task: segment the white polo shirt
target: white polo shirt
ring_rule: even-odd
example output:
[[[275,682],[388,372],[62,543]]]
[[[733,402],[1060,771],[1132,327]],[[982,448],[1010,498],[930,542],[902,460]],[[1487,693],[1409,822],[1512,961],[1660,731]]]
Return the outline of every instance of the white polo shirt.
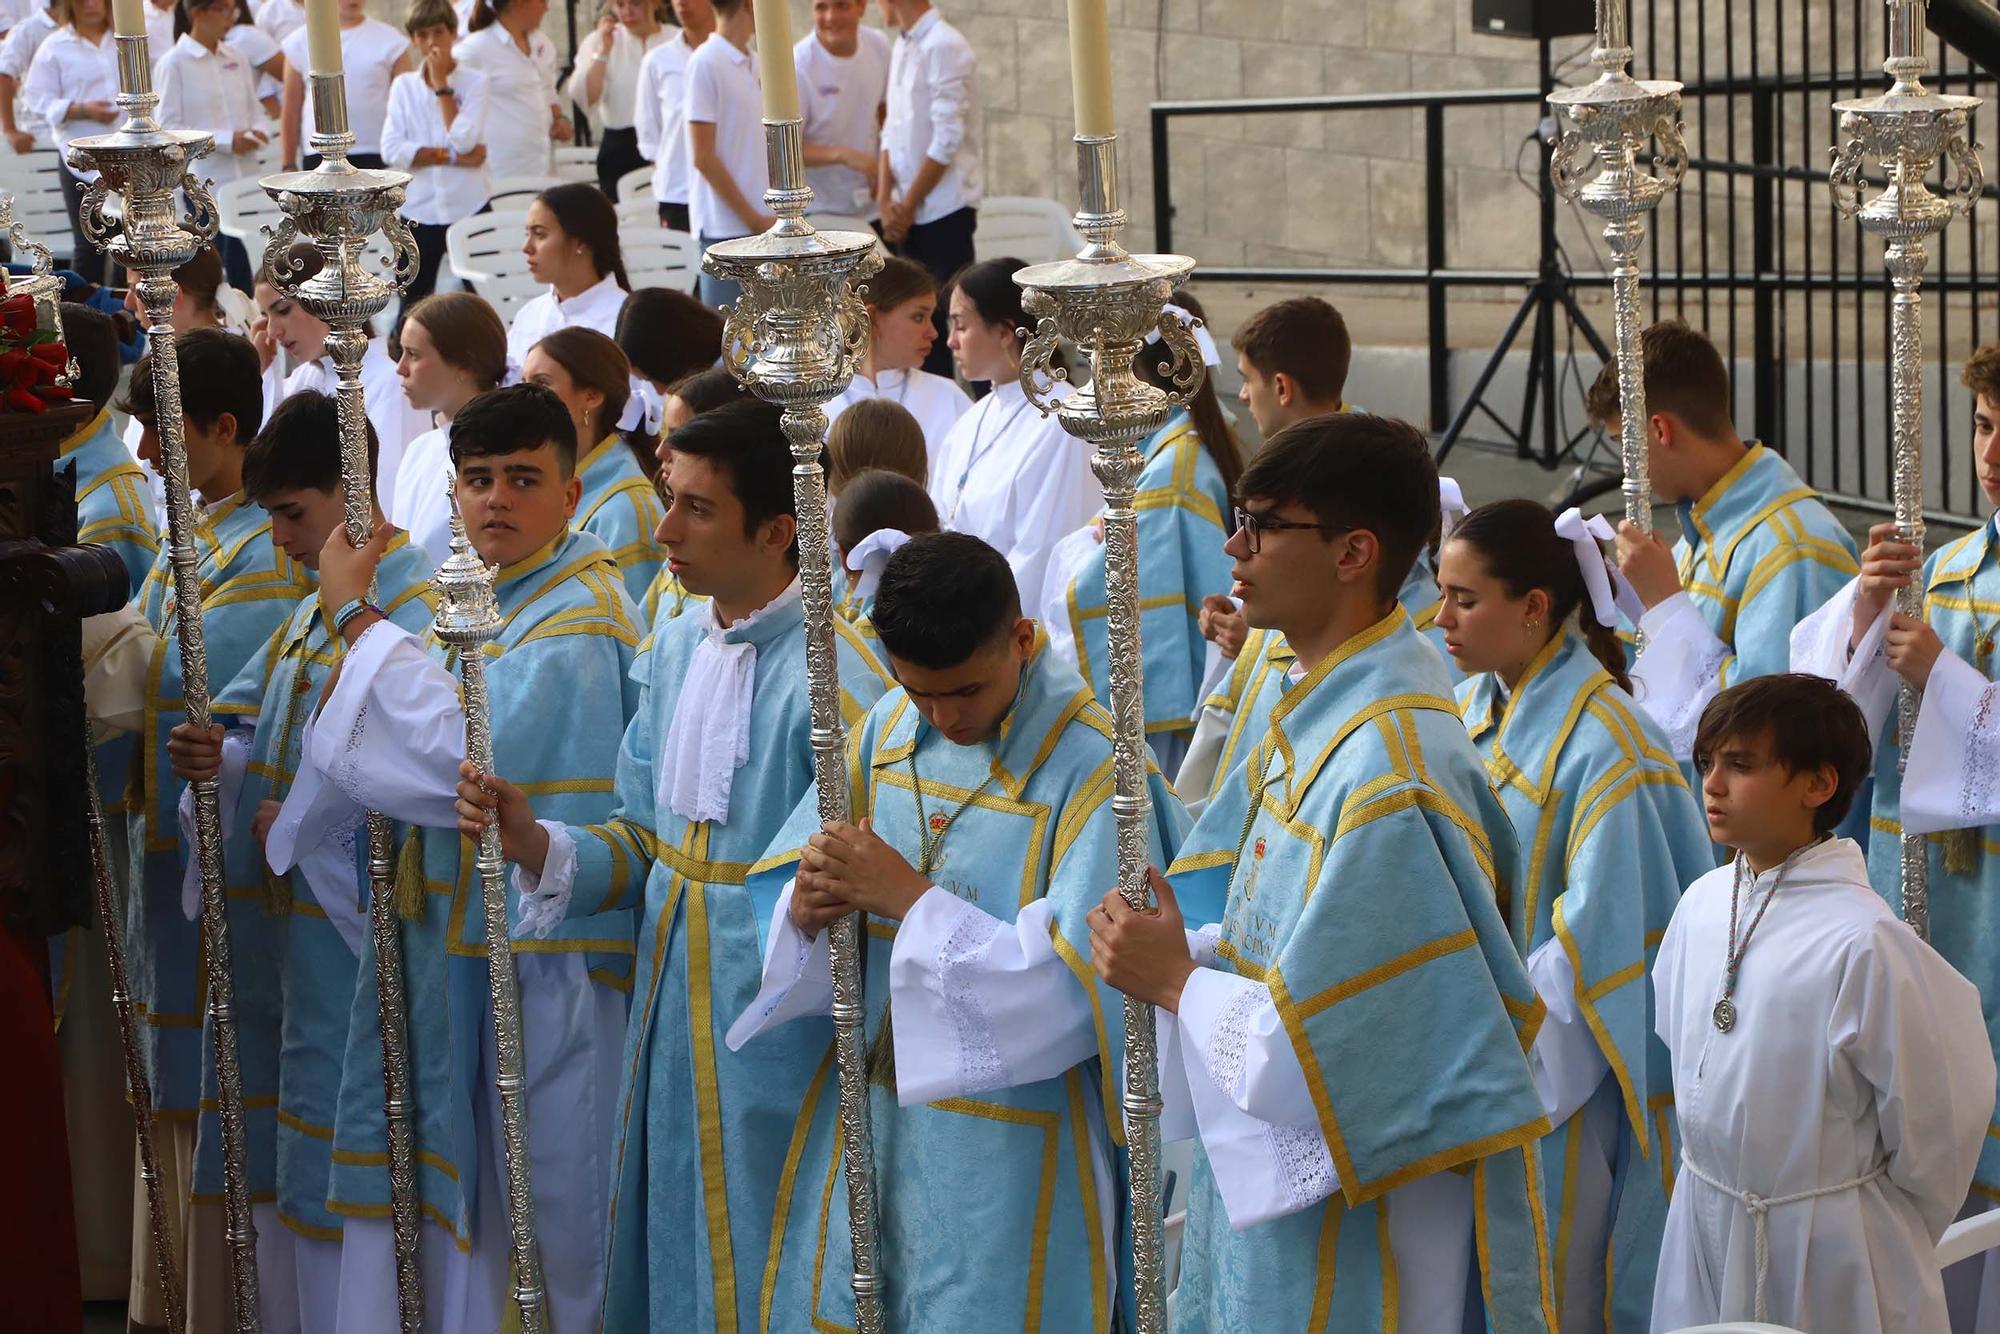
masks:
[[[46,123],[56,147],[64,152],[64,170],[75,176],[67,164],[66,148],[73,138],[110,133],[115,125],[71,115],[71,110],[77,103],[97,101],[113,104],[119,90],[116,62],[116,42],[108,28],[95,45],[81,37],[67,24],[53,31],[37,50],[21,87],[21,96],[36,117]],[[79,179],[95,180],[95,172]]]
[[[163,7],[150,0],[142,0],[146,29],[149,40],[149,53],[156,64],[175,44],[174,25],[175,5],[171,3]]]
[[[873,155],[879,151],[879,116],[886,97],[891,48],[888,37],[878,29],[864,27],[859,30],[857,51],[850,57],[838,57],[827,50],[816,34],[809,34],[795,44],[794,53],[805,142],[815,145],[859,149]],[[835,164],[808,168],[808,182],[815,192],[815,206],[830,211],[872,217],[876,207],[869,178],[849,167]]]
[[[641,65],[634,104],[634,124],[639,152],[654,165],[652,187],[656,202],[686,205],[689,199],[689,150],[685,133],[686,71],[695,49],[688,44],[685,30],[675,29],[670,39],[648,53]]]
[[[266,175],[268,169],[255,154],[237,155],[231,151],[236,132],[244,130],[271,132],[270,122],[256,95],[256,73],[249,60],[225,40],[213,52],[185,34],[157,60],[153,78],[160,100],[157,114],[161,124],[175,128],[201,130],[213,135],[215,150],[200,162],[200,170],[219,184],[248,175]]]
[[[461,39],[454,50],[459,63],[481,71],[487,78],[486,140],[489,169],[495,179],[511,177],[552,178],[552,128],[558,58],[551,41],[538,30],[529,33],[528,50],[524,53],[509,33],[497,23]]]
[[[572,73],[562,92],[565,101],[582,105],[587,76],[600,53],[605,54],[603,88],[597,101],[584,106],[585,112],[598,130],[634,128],[641,69],[648,55],[679,32],[663,24],[648,38],[643,40],[622,24],[616,24],[607,45],[595,27],[579,43]]]
[[[976,62],[971,45],[934,8],[894,42],[882,139],[898,192],[908,189],[926,157],[949,168],[913,216],[916,224],[929,224],[962,208],[977,206],[983,196],[979,152],[981,117]]]
[[[760,81],[754,56],[717,35],[695,51],[688,65],[686,116],[690,129],[696,123],[714,124],[716,156],[734,180],[750,207],[759,209],[768,181]],[[721,240],[745,236],[756,230],[750,220],[737,215],[696,167],[689,149],[689,210],[694,234]]]
[[[282,48],[285,41],[292,33],[303,28],[305,23],[304,9],[298,0],[265,0],[255,9],[255,24],[266,33]]]
[[[459,110],[447,130],[438,95],[425,83],[421,70],[405,72],[392,83],[382,137],[382,155],[388,166],[411,173],[401,216],[415,223],[445,226],[479,212],[491,196],[491,177],[487,166],[432,165],[412,167],[417,149],[446,148],[463,156],[482,142],[486,102],[486,79],[479,71],[461,63],[449,78]]]
[[[16,78],[17,84],[24,79],[39,48],[60,25],[47,9],[43,9],[20,20],[8,31],[4,44],[0,46],[0,73]],[[21,128],[32,129],[32,124],[24,124]]]
[[[340,37],[354,153],[380,154],[381,133],[396,63],[412,48],[407,34],[371,17],[353,28],[343,28]],[[299,152],[302,157],[313,152],[310,137],[315,129],[305,28],[301,27],[283,39],[281,49],[288,64],[299,71],[306,88],[302,108]]]
[[[597,284],[566,301],[558,298],[553,287],[522,305],[515,314],[508,332],[508,355],[516,366],[524,366],[527,353],[540,339],[557,330],[573,326],[591,328],[615,340],[617,320],[628,294],[613,275],[606,275]]]

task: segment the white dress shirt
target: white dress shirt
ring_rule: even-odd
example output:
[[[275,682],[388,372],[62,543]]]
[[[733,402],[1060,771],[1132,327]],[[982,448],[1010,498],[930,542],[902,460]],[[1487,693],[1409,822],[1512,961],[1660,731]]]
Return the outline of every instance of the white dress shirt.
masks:
[[[387,496],[383,511],[439,564],[450,556],[450,503],[446,480],[455,476],[449,453],[449,425],[439,425],[409,442],[392,487],[377,486],[378,495]]]
[[[147,0],[143,0],[142,5],[149,44],[149,52],[156,63],[175,44],[174,27],[175,4],[170,3],[164,7]]]
[[[557,55],[551,41],[538,30],[529,35],[528,51],[524,53],[509,32],[496,23],[460,40],[454,51],[460,63],[480,71],[487,77],[486,141],[488,148],[488,166],[495,179],[514,177],[549,178],[552,174],[552,126],[556,96]]]
[[[60,25],[45,8],[18,21],[8,32],[4,44],[0,46],[0,73],[13,77],[18,83],[23,80],[39,48]],[[33,125],[23,124],[20,128],[31,129]]]
[[[255,24],[272,38],[281,48],[290,35],[304,27],[305,15],[299,0],[265,0],[255,9]],[[301,67],[302,78],[305,72]]]
[[[254,73],[256,98],[282,98],[282,82],[265,71],[265,67],[275,59],[281,58],[281,46],[268,32],[252,23],[239,23],[230,29],[223,40],[248,62]]]
[[[935,479],[943,446],[953,427],[972,405],[972,400],[955,381],[923,370],[882,372],[873,379],[857,371],[846,389],[825,407],[830,426],[849,405],[866,399],[881,398],[897,402],[915,417],[924,433],[930,475]]]
[[[754,56],[717,35],[694,52],[687,69],[686,115],[691,136],[694,123],[709,123],[715,127],[715,152],[725,170],[731,175],[750,208],[759,208],[768,183],[760,80]],[[689,145],[689,204],[691,224],[696,235],[722,239],[746,236],[757,230],[751,220],[738,215],[695,166]]]
[[[379,154],[382,128],[396,64],[409,52],[411,44],[407,34],[371,17],[353,28],[343,28],[340,37],[351,129],[355,139],[352,153]],[[288,64],[299,71],[306,86],[302,109],[299,151],[302,157],[313,152],[310,137],[315,131],[313,100],[311,94],[306,33],[302,26],[283,40],[281,48]]]
[[[421,70],[405,72],[392,82],[382,134],[382,155],[388,166],[412,174],[401,215],[412,222],[445,226],[479,212],[491,195],[490,173],[486,166],[432,165],[413,167],[416,152],[422,148],[447,148],[460,156],[471,152],[482,142],[487,93],[484,75],[463,64],[453,71],[450,81],[459,110],[447,130],[438,95],[425,82]]]
[[[210,50],[189,35],[183,35],[157,60],[153,80],[160,99],[157,115],[163,125],[176,129],[201,130],[213,135],[215,150],[200,163],[201,171],[219,184],[248,175],[262,175],[268,170],[254,153],[240,155],[231,151],[237,131],[255,130],[271,133],[269,118],[256,96],[256,73],[250,61],[225,40]]]
[[[112,132],[112,124],[70,115],[77,103],[97,101],[113,103],[119,90],[116,62],[116,43],[108,28],[94,45],[77,34],[73,27],[65,25],[49,35],[35,55],[22,86],[22,95],[34,115],[47,124],[56,147],[64,151],[73,138]],[[69,169],[65,150],[64,170],[74,176],[79,175]],[[95,180],[94,171],[78,179]]]
[[[598,283],[566,301],[559,299],[553,287],[521,306],[514,316],[508,334],[508,354],[516,365],[524,365],[527,353],[540,339],[559,329],[574,326],[587,327],[614,339],[617,321],[627,295],[614,276],[606,275]]]
[[[4,0],[0,5],[0,34],[7,32],[41,8],[41,0]]]
[[[598,54],[606,49],[599,30],[594,27],[579,43],[571,76],[562,91],[565,101],[583,105],[586,114],[598,130],[629,129],[635,126],[636,100],[640,84],[640,72],[649,54],[667,43],[679,30],[662,25],[648,38],[642,40],[621,23],[614,26],[606,55],[604,80],[598,100],[586,105],[583,98],[587,77]]]
[[[873,157],[879,150],[879,121],[888,86],[890,43],[886,35],[875,28],[859,28],[857,51],[850,57],[833,55],[813,33],[795,43],[794,58],[799,88],[804,141],[813,145],[864,150]],[[870,178],[843,164],[809,167],[806,179],[815,192],[816,206],[829,211],[872,216],[876,207]]]
[[[915,213],[913,222],[926,225],[967,206],[976,207],[983,196],[979,152],[981,116],[975,55],[969,42],[934,8],[896,40],[893,51],[882,140],[899,194],[912,184],[926,157],[949,168]]]
[[[635,93],[634,124],[639,152],[654,165],[652,188],[657,203],[687,204],[689,197],[689,149],[685,133],[686,71],[695,49],[688,44],[684,29],[675,29],[670,39],[649,52],[642,63]]]

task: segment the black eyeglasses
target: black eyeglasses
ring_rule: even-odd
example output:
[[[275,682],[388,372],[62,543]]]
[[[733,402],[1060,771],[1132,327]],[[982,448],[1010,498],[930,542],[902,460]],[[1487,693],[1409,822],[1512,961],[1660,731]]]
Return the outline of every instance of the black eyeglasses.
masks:
[[[1250,554],[1258,554],[1261,549],[1261,536],[1262,532],[1290,530],[1313,530],[1326,532],[1324,525],[1316,522],[1290,521],[1256,513],[1237,505],[1233,510],[1235,530],[1244,533]]]

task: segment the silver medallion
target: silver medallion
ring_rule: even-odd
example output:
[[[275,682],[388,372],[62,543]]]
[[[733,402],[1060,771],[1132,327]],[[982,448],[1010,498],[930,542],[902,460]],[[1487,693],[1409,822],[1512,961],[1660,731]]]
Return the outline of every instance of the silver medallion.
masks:
[[[1717,1002],[1712,1012],[1714,1025],[1719,1032],[1728,1033],[1733,1029],[1736,1019],[1736,1009],[1731,999],[1725,996]]]

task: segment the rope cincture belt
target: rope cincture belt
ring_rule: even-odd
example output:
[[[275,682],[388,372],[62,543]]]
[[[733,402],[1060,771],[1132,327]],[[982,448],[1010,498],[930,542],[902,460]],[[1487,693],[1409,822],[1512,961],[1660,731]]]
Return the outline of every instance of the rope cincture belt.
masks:
[[[1754,1225],[1756,1268],[1753,1319],[1760,1322],[1766,1320],[1766,1285],[1769,1262],[1768,1217],[1771,1209],[1856,1189],[1883,1176],[1889,1167],[1886,1160],[1867,1172],[1849,1181],[1786,1195],[1765,1198],[1752,1192],[1740,1191],[1700,1167],[1683,1151],[1681,1165],[1697,1178],[1740,1203],[1750,1215]]]

